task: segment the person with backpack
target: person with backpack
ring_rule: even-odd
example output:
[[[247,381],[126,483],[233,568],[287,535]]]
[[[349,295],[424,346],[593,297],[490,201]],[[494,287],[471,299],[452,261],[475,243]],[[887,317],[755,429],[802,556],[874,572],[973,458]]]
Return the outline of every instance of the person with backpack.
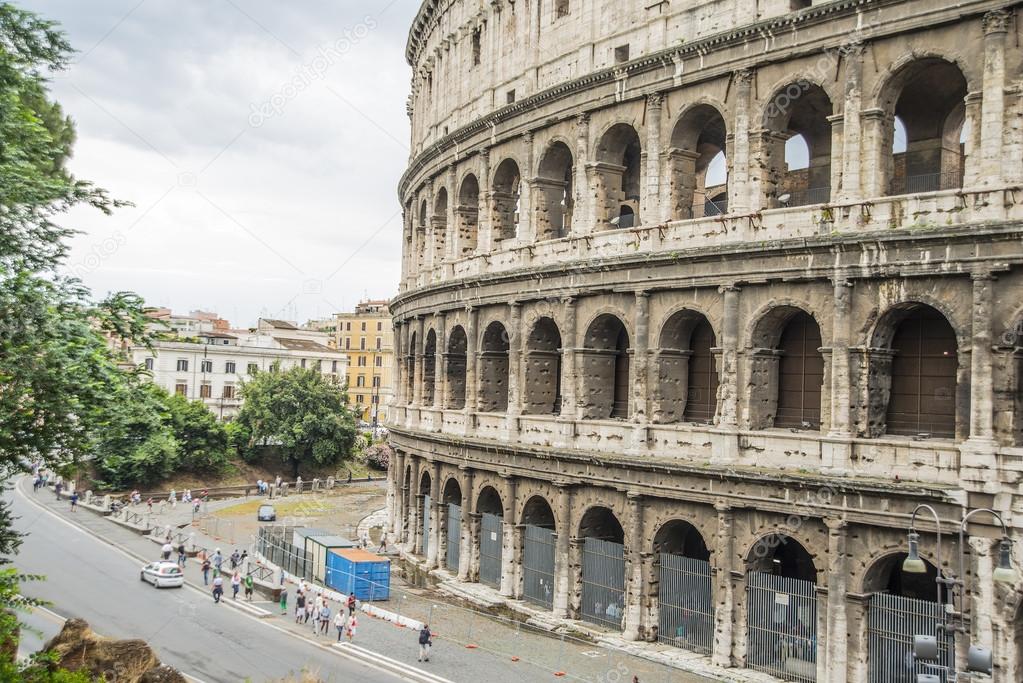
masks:
[[[424,624],[422,629],[420,630],[418,639],[419,647],[419,655],[418,662],[429,661],[429,655],[432,644],[432,635],[428,624]]]
[[[245,598],[248,602],[252,602],[254,587],[254,581],[251,574],[247,574],[244,579],[244,590]]]
[[[178,557],[178,563],[182,570],[184,569],[186,562],[187,555],[184,543],[183,542],[179,544],[177,549]]]
[[[71,512],[77,512],[77,506],[79,498],[77,491],[74,491],[70,497],[70,508]]]

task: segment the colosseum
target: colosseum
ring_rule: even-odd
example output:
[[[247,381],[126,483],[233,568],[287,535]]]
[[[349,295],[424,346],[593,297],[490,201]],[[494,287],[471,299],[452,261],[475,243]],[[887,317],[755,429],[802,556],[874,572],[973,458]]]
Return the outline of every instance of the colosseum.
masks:
[[[993,652],[994,681],[1023,681],[1023,583],[1005,569],[1023,564],[1023,133],[1023,52],[1018,4],[1000,0],[644,0],[423,0],[409,35],[411,158],[398,190],[404,213],[402,280],[393,308],[399,379],[390,433],[397,454],[389,472],[391,528],[406,561],[429,579],[488,593],[512,609],[619,640],[635,652],[690,651],[689,659],[799,681],[909,681],[943,663],[965,668],[970,645]],[[939,636],[934,663],[910,657],[912,638],[950,625],[961,633]],[[915,531],[923,568],[903,566]]]

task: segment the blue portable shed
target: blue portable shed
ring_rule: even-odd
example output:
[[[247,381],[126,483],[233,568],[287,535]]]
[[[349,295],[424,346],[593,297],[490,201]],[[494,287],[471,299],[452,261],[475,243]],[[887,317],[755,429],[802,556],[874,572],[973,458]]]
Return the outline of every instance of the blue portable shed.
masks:
[[[325,582],[328,587],[346,594],[353,594],[359,601],[370,601],[387,600],[389,596],[390,572],[390,559],[359,549],[332,549],[328,551],[325,575]]]

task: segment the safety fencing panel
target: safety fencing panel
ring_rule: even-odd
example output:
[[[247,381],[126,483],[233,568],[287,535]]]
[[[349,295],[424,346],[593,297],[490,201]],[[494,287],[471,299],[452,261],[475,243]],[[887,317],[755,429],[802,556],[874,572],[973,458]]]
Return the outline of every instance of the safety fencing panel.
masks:
[[[523,597],[528,601],[549,609],[553,607],[555,547],[555,534],[553,530],[532,525],[526,525],[524,530],[523,553]]]
[[[817,639],[816,632],[817,617],[816,585],[812,582],[756,572],[747,574],[747,590],[748,604],[747,667],[769,673],[786,680],[810,683],[816,682]]]
[[[503,522],[502,517],[489,513],[483,513],[481,519],[480,546],[480,561],[479,578],[480,582],[495,587],[500,587],[501,578],[503,531]]]
[[[714,612],[710,566],[708,562],[679,555],[662,553],[660,557],[659,582],[659,621],[658,640],[669,645],[705,653],[711,652],[714,633]]]
[[[461,506],[451,503],[447,503],[447,526],[445,564],[446,568],[453,572],[457,572],[460,559],[461,521]]]
[[[869,643],[870,683],[915,683],[919,674],[941,675],[939,671],[924,663],[915,661],[912,653],[913,635],[936,635],[941,612],[941,605],[935,602],[882,593],[871,596],[868,621]],[[947,666],[951,639],[946,635],[939,638],[939,660],[933,663]]]
[[[424,495],[423,500],[423,507],[421,512],[422,518],[422,538],[421,545],[423,558],[428,555],[431,526],[431,516],[430,512],[431,504],[431,500],[429,495]]]
[[[289,574],[312,580],[312,563],[307,557],[304,549],[295,547],[291,542],[295,527],[289,526],[263,526],[259,528],[256,540],[256,550],[271,563],[281,568]]]
[[[582,569],[582,596],[581,615],[583,620],[613,629],[622,630],[624,611],[625,566],[623,544],[592,538],[586,538],[583,546]]]

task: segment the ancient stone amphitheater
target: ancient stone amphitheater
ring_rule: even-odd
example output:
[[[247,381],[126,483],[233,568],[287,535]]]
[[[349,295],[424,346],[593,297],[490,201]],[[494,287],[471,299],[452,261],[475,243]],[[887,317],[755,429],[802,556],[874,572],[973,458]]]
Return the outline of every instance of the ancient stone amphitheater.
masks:
[[[722,667],[744,667],[796,681],[907,681],[930,668],[908,656],[912,637],[950,619],[964,628],[952,647],[962,668],[968,643],[993,649],[996,681],[1023,681],[1023,584],[992,581],[1003,559],[1002,526],[989,512],[974,514],[962,545],[957,532],[966,511],[992,507],[1006,521],[1015,566],[1023,565],[1023,405],[1023,242],[1023,51],[1015,2],[920,0],[425,0],[410,31],[412,157],[398,188],[404,211],[403,281],[393,305],[398,377],[392,424],[391,520],[405,558],[437,579],[485,585],[515,608],[642,642],[638,650],[690,649]],[[919,504],[931,505],[945,534],[939,557],[935,518],[925,508],[914,522],[926,573],[903,572],[911,517]],[[940,617],[950,587],[935,583],[936,567],[957,578],[954,614]],[[950,662],[944,638],[938,663]]]

